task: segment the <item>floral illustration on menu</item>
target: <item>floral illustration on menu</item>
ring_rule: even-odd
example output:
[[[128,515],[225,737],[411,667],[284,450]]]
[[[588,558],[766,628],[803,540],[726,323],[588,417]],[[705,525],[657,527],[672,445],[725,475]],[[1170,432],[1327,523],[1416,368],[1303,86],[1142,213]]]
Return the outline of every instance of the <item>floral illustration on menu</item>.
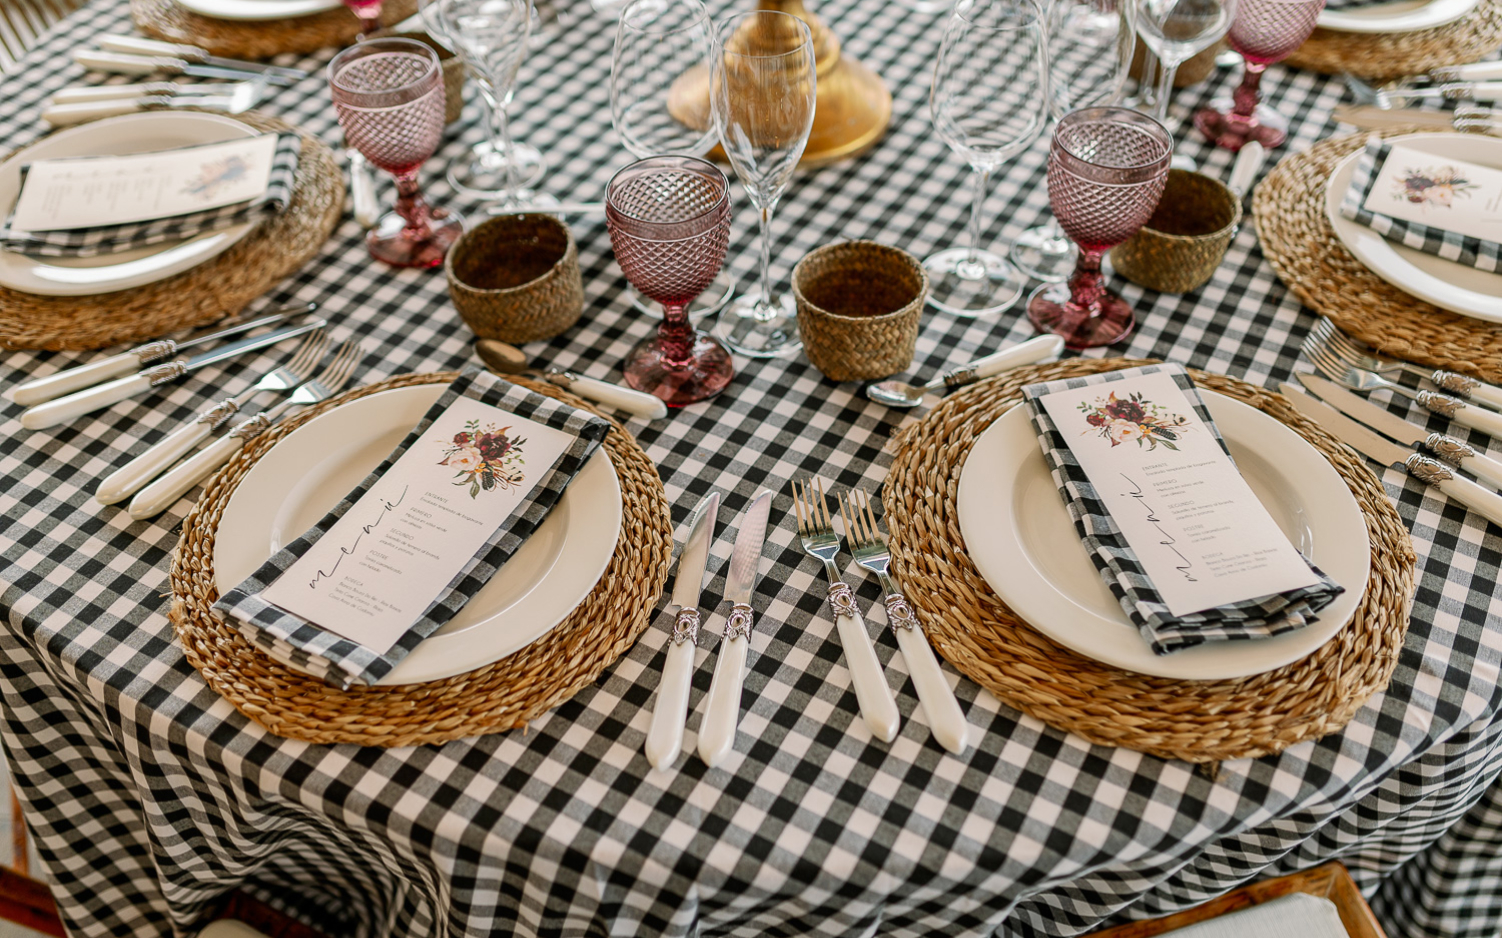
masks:
[[[218,160],[214,160],[201,166],[198,176],[189,180],[183,191],[206,202],[212,200],[220,187],[240,179],[248,173],[249,169],[244,157],[234,155]]]
[[[1449,208],[1457,196],[1469,198],[1471,191],[1480,187],[1453,166],[1436,167],[1421,170],[1408,169],[1399,177],[1394,180],[1394,198],[1424,207],[1434,205]]]
[[[497,429],[494,424],[488,424],[482,430],[477,420],[471,420],[445,446],[444,458],[437,464],[456,470],[454,486],[468,486],[471,499],[477,498],[481,491],[511,490],[525,481],[523,451],[526,440],[508,435],[509,426]]]
[[[1095,433],[1109,441],[1112,447],[1131,442],[1153,451],[1160,445],[1172,450],[1178,450],[1175,442],[1191,429],[1186,418],[1146,399],[1141,393],[1133,392],[1121,400],[1113,390],[1108,397],[1096,399],[1095,403],[1081,402],[1078,406],[1090,428],[1086,433]]]

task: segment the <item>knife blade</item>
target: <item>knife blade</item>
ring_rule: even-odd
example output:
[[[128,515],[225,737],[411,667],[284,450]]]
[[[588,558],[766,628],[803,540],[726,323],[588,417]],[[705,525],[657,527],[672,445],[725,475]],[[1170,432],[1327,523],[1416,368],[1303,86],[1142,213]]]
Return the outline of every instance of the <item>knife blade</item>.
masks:
[[[706,701],[705,715],[699,732],[698,753],[710,768],[716,767],[733,748],[739,718],[742,686],[750,636],[754,623],[754,611],[750,603],[756,581],[764,544],[772,494],[771,490],[763,489],[755,495],[742,516],[730,563],[725,599],[733,604]]]
[[[1286,382],[1280,385],[1280,391],[1298,411],[1357,452],[1386,466],[1401,467],[1412,477],[1439,490],[1447,497],[1468,507],[1502,528],[1502,496],[1456,475],[1443,463],[1387,440],[1375,432],[1308,394],[1296,385]]]
[[[51,427],[126,399],[209,365],[298,336],[327,325],[327,320],[319,318],[310,322],[283,327],[264,334],[239,340],[193,357],[185,361],[181,359],[154,365],[135,374],[109,382],[35,406],[22,413],[20,420],[23,427],[34,430]]]
[[[307,71],[276,66],[264,63],[214,56],[206,49],[191,45],[167,42],[126,35],[105,35],[96,39],[100,48],[113,52],[173,57],[188,62],[214,66],[219,66],[282,76],[294,80],[300,80],[309,76]]]
[[[285,76],[241,69],[195,64],[179,58],[168,56],[145,56],[88,49],[76,50],[73,56],[76,63],[86,68],[107,72],[142,75],[160,71],[170,74],[182,74],[195,77],[261,80],[284,86],[294,84],[293,80]]]
[[[717,491],[705,497],[694,509],[679,560],[669,607],[670,611],[676,610],[677,616],[645,745],[646,755],[654,768],[665,771],[680,754],[700,618],[697,608],[720,501]]]
[[[1401,443],[1420,446],[1438,459],[1471,473],[1497,489],[1502,489],[1502,463],[1480,454],[1464,442],[1439,432],[1432,432],[1393,414],[1385,409],[1322,377],[1301,373],[1294,376],[1307,388],[1341,412]]]

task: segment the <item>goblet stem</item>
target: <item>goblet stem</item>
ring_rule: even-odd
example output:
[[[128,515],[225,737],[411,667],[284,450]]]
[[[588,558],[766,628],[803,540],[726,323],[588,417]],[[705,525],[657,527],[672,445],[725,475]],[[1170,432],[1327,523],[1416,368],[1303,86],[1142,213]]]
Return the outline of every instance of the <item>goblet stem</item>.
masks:
[[[694,331],[687,314],[687,303],[668,304],[664,303],[664,319],[659,327],[658,335],[662,364],[671,369],[685,369],[693,364]]]
[[[486,138],[491,142],[490,151],[483,156],[481,162],[488,167],[498,167],[502,169],[503,202],[508,204],[514,201],[517,187],[516,170],[512,156],[511,142],[506,107],[506,96],[501,94],[489,77],[480,81],[481,92],[487,106],[484,113]]]
[[[969,222],[969,249],[965,264],[968,269],[960,271],[961,275],[976,279],[984,275],[984,265],[979,258],[984,203],[987,193],[990,170],[975,168],[973,174],[972,211]]]
[[[769,271],[770,259],[771,235],[770,228],[773,208],[773,204],[765,204],[759,211],[760,242],[759,249],[759,291],[760,297],[753,310],[754,319],[764,322],[776,317],[777,312],[772,303],[772,291]]]
[[[417,171],[404,174],[393,174],[398,194],[395,211],[406,223],[402,235],[413,242],[427,240],[431,234],[429,223],[432,216],[431,210],[421,194],[417,179]]]
[[[1246,62],[1243,79],[1233,93],[1233,102],[1232,117],[1247,122],[1253,121],[1255,109],[1260,101],[1260,81],[1267,65]]]
[[[1158,79],[1153,115],[1160,123],[1166,123],[1168,106],[1179,63],[1169,64],[1160,60],[1159,64]]]
[[[1106,291],[1101,266],[1103,252],[1081,250],[1075,269],[1069,280],[1069,286],[1071,302],[1079,308],[1095,313]]]

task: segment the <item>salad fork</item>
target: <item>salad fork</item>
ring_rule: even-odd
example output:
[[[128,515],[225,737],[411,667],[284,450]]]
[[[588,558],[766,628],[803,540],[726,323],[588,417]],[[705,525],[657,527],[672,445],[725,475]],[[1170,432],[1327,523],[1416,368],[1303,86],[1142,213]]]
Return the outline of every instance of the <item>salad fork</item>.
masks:
[[[1379,390],[1387,390],[1411,399],[1427,410],[1441,415],[1461,425],[1502,439],[1502,413],[1475,406],[1460,398],[1428,390],[1415,391],[1394,382],[1374,372],[1350,366],[1323,345],[1306,337],[1302,350],[1319,371],[1334,382],[1352,390],[1364,393]]]
[[[900,724],[900,714],[850,587],[842,579],[834,561],[839,551],[840,539],[833,529],[822,484],[808,479],[801,486],[794,480],[793,489],[801,546],[806,553],[822,561],[829,584],[827,596],[844,650],[859,708],[867,725],[878,739],[888,743],[897,736]]]
[[[858,566],[877,575],[886,594],[885,601],[889,624],[895,634],[935,737],[947,750],[959,755],[966,747],[967,723],[929,644],[915,613],[889,571],[891,559],[890,549],[878,531],[868,495],[858,490],[852,490],[839,499],[839,508],[853,556]]]
[[[1349,366],[1385,375],[1406,373],[1422,380],[1428,380],[1441,389],[1473,402],[1495,409],[1502,409],[1502,389],[1456,372],[1441,369],[1429,370],[1414,364],[1378,354],[1374,350],[1345,333],[1327,317],[1321,317],[1305,341],[1317,348],[1322,345]]]
[[[335,349],[333,357],[316,377],[300,385],[287,400],[267,411],[262,411],[236,425],[230,432],[169,471],[139,492],[127,507],[130,517],[136,521],[155,516],[173,504],[196,484],[224,464],[248,442],[268,428],[290,408],[318,403],[336,394],[350,378],[355,365],[362,356],[363,350],[357,342],[349,339]]]

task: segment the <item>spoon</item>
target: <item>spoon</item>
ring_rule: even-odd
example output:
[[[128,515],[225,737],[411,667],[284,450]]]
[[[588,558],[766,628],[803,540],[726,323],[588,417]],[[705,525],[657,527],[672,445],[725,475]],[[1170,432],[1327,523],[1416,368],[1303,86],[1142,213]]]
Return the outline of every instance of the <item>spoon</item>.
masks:
[[[489,339],[479,339],[475,345],[476,353],[492,372],[498,374],[525,374],[538,377],[583,397],[650,420],[660,419],[668,415],[667,405],[660,399],[649,394],[555,368],[545,372],[529,366],[525,353],[511,344]]]
[[[947,387],[957,387],[966,385],[1014,367],[1058,358],[1064,348],[1064,338],[1054,335],[1040,335],[1019,344],[942,373],[921,387],[894,380],[888,380],[867,386],[866,395],[874,401],[895,408],[907,408],[919,405],[926,394]]]

